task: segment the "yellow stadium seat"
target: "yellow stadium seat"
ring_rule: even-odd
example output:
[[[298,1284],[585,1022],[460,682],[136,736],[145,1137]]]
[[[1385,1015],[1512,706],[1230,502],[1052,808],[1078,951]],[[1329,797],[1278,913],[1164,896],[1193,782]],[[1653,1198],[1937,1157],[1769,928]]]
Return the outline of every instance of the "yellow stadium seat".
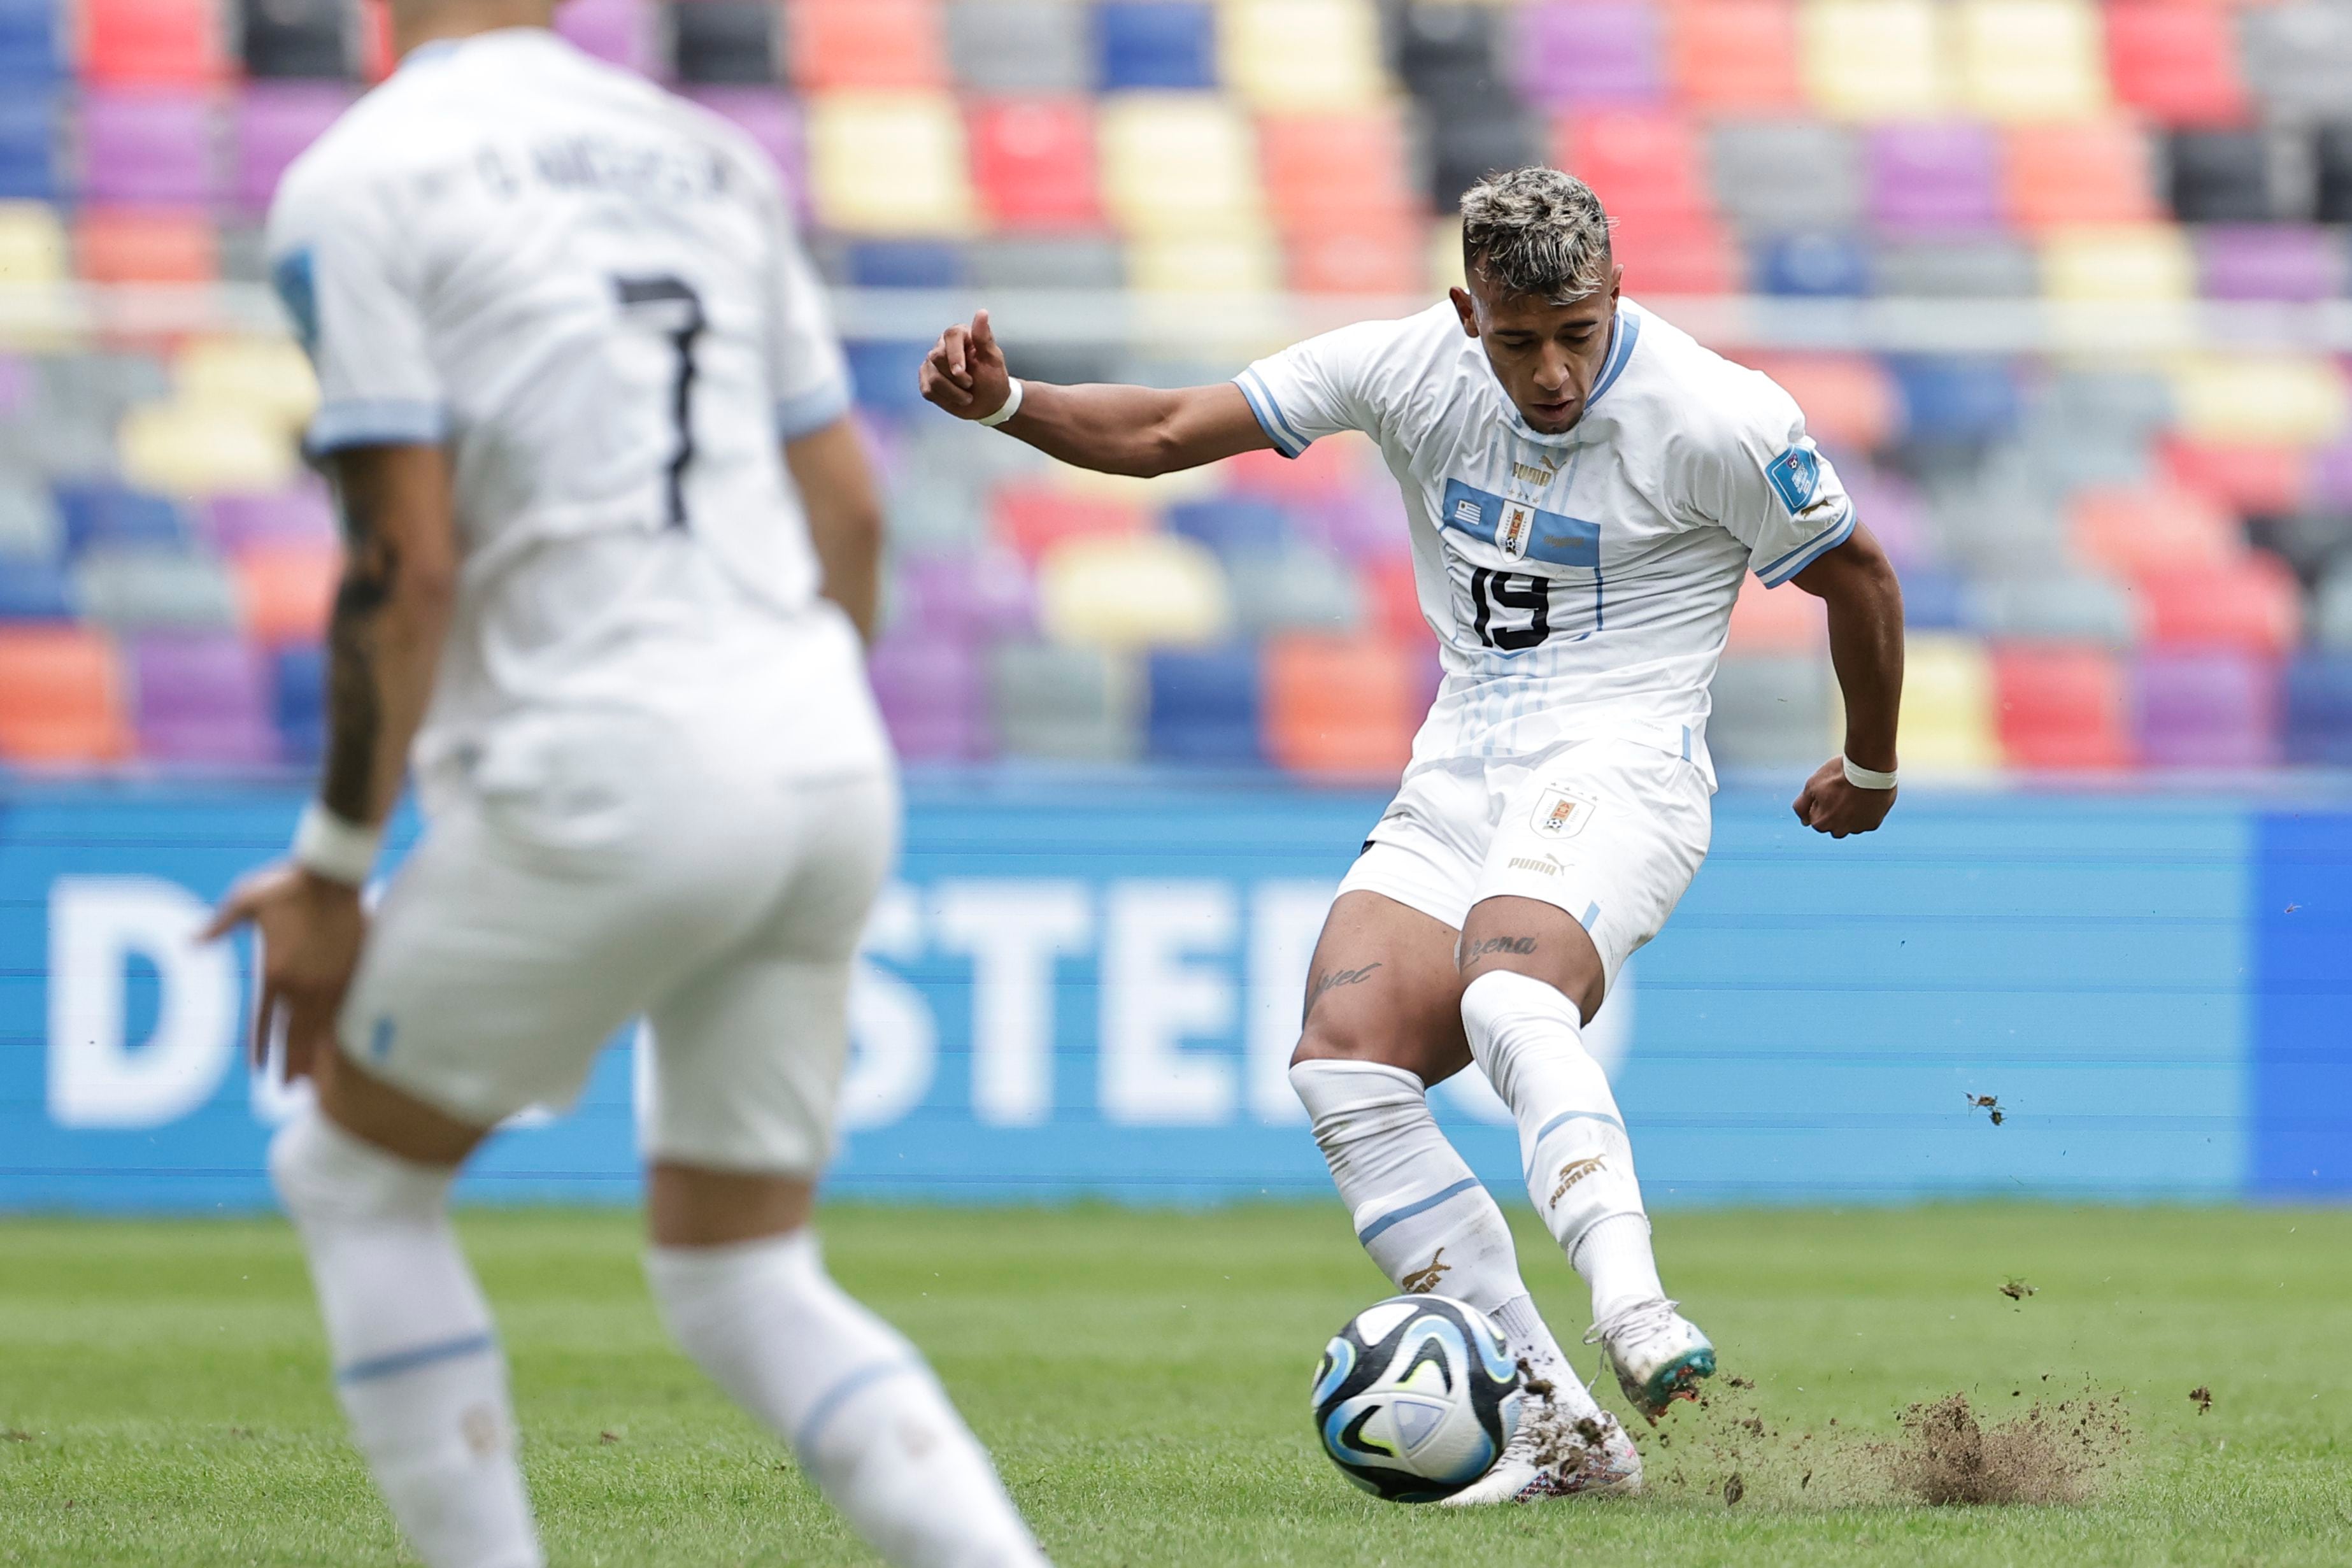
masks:
[[[1801,69],[1809,98],[1823,113],[1835,118],[1871,121],[1933,116],[1945,110],[1948,98],[1940,16],[1932,0],[1806,0],[1800,16]]]
[[[945,235],[967,232],[973,220],[973,200],[969,184],[962,118],[950,97],[923,92],[844,92],[816,96],[810,101],[808,138],[811,181],[818,221],[823,226],[848,234],[888,236]]]
[[[2307,447],[2327,445],[2346,431],[2347,397],[2344,374],[2332,360],[2316,355],[2209,353],[2183,359],[2171,367],[2170,379],[2179,433],[2192,441],[2218,445]]]
[[[1039,563],[1040,618],[1045,631],[1056,641],[1118,650],[1209,645],[1223,637],[1232,618],[1230,597],[1223,574],[1212,552],[1192,541],[1167,534],[1076,538],[1053,547]]]
[[[2093,118],[2105,112],[2108,98],[2102,25],[2096,8],[2082,0],[1963,0],[1952,15],[1958,105],[1976,116],[2008,121],[2043,121]]]
[[[1962,637],[1918,636],[1906,639],[1903,718],[1900,742],[1901,761],[1906,770],[1958,771],[1998,767],[2002,756],[1996,726],[1997,702],[1993,668],[1982,645]]]
[[[70,274],[69,249],[66,232],[54,209],[38,202],[0,202],[0,286],[14,287],[47,285],[65,280]]]
[[[2041,250],[2044,296],[2057,300],[2153,303],[2187,300],[2194,294],[2194,258],[2183,232],[2168,223],[2068,227],[2052,230]]]
[[[135,408],[122,422],[117,436],[118,459],[124,479],[136,488],[184,497],[275,491],[294,483],[299,466],[296,444],[275,417],[231,404],[201,404],[175,401]]]
[[[1141,93],[1116,95],[1104,101],[1097,132],[1105,201],[1117,224],[1131,235],[1252,234],[1263,230],[1263,202],[1254,131],[1240,111],[1218,95],[1203,93]]]
[[[225,405],[251,412],[296,433],[308,423],[318,404],[318,387],[307,356],[289,340],[253,338],[207,339],[189,343],[174,364],[174,383],[181,399],[188,404]]]
[[[1433,287],[1439,291],[1465,285],[1465,269],[1462,253],[1462,226],[1458,216],[1440,216],[1431,226],[1427,256]]]
[[[1307,110],[1363,107],[1380,100],[1385,89],[1377,12],[1368,0],[1226,0],[1218,17],[1222,78],[1233,92],[1259,111],[1294,113]]]
[[[1282,280],[1280,255],[1270,237],[1263,234],[1154,235],[1139,239],[1128,248],[1130,286],[1146,293],[1261,293],[1279,289]]]

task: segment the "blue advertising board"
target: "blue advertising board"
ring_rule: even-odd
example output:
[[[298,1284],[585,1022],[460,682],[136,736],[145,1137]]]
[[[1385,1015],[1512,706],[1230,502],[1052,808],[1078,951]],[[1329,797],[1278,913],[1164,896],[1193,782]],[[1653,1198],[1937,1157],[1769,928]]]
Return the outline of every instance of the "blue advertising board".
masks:
[[[1653,1203],[1876,1202],[1985,1194],[2134,1199],[2352,1194],[2352,1053],[2341,1024],[2352,986],[2352,814],[2220,796],[1912,791],[1881,835],[1833,844],[1797,826],[1781,794],[1731,788],[1717,798],[1715,851],[1664,936],[1637,955],[1587,1035],[1614,1079]],[[1330,893],[1383,801],[1377,795],[1139,776],[1056,783],[945,777],[914,784],[903,867],[874,912],[857,976],[835,1193],[932,1200],[1108,1198],[1174,1204],[1325,1193],[1327,1179],[1284,1078],[1310,949]],[[254,785],[13,784],[0,792],[0,1209],[178,1210],[263,1205],[262,1148],[294,1100],[243,1062],[250,952],[190,942],[203,911],[236,875],[285,844],[301,792]],[[518,1119],[467,1178],[474,1199],[626,1201],[635,1195],[633,1045],[610,1049],[576,1106]],[[1472,1072],[1436,1091],[1441,1118],[1498,1194],[1517,1193],[1516,1139],[1501,1106]],[[1996,1096],[2002,1122],[1969,1101]]]

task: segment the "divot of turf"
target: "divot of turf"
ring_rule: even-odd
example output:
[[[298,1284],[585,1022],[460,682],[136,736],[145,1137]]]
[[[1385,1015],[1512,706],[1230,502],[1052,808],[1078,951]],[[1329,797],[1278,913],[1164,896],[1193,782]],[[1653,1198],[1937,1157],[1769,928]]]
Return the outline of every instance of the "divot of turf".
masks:
[[[1904,1411],[1900,1441],[1872,1447],[1899,1493],[1932,1506],[2000,1504],[2078,1505],[2091,1500],[2104,1474],[2130,1440],[2121,1398],[2087,1394],[2052,1405],[2036,1404],[2006,1422],[1988,1423],[1980,1418],[1964,1393],[1956,1392],[1936,1401],[1915,1404]]]

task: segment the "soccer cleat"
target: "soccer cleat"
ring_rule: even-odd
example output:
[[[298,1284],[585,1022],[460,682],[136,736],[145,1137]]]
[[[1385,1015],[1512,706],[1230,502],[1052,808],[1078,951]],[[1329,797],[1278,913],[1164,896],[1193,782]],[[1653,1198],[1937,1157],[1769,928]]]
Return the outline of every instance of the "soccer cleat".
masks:
[[[1697,1399],[1697,1382],[1716,1373],[1715,1349],[1705,1334],[1676,1311],[1677,1302],[1661,1299],[1627,1308],[1594,1327],[1584,1342],[1600,1342],[1629,1401],[1654,1424],[1676,1399]]]
[[[1481,1479],[1442,1501],[1441,1507],[1473,1507],[1536,1502],[1561,1498],[1636,1494],[1642,1486],[1642,1460],[1633,1443],[1614,1416],[1605,1411],[1570,1425],[1549,1399],[1530,1398],[1519,1426],[1501,1458]]]

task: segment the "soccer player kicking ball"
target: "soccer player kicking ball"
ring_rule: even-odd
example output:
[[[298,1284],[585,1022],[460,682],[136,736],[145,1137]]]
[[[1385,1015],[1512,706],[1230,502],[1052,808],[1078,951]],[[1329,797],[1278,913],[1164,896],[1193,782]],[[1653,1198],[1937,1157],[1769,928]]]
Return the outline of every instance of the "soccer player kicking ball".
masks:
[[[379,1489],[429,1568],[529,1568],[541,1563],[493,1323],[445,1212],[456,1171],[502,1118],[575,1095],[604,1042],[634,1016],[650,1019],[653,1093],[639,1133],[650,1163],[650,1284],[670,1331],[725,1391],[793,1447],[822,1489],[889,1559],[908,1568],[1044,1568],[993,1469],[913,1346],[831,1282],[808,1225],[844,1060],[849,963],[898,831],[894,767],[866,686],[858,634],[872,620],[880,518],[853,426],[842,357],[772,169],[751,142],[709,114],[579,52],[549,32],[550,0],[393,0],[401,65],[290,170],[269,220],[275,279],[315,361],[324,398],[309,437],[337,487],[350,553],[333,610],[325,781],[286,862],[247,879],[218,911],[215,935],[250,921],[266,944],[256,1044],[282,1028],[289,1071],[315,1080],[317,1102],[277,1135],[269,1170],[308,1254],[344,1410]],[[359,897],[413,752],[428,830],[371,919]]]
[[[1425,1091],[1475,1060],[1513,1110],[1531,1200],[1592,1294],[1593,1331],[1633,1405],[1652,1419],[1715,1370],[1713,1346],[1663,1292],[1625,1128],[1607,1080],[1580,1037],[1628,955],[1655,935],[1696,871],[1710,840],[1709,686],[1745,570],[1822,597],[1848,718],[1845,752],[1816,771],[1794,803],[1801,821],[1834,837],[1876,829],[1893,805],[1903,640],[1897,581],[1785,392],[1622,298],[1602,207],[1586,184],[1559,171],[1534,167],[1490,177],[1463,197],[1466,289],[1416,316],[1334,331],[1254,364],[1231,384],[1174,391],[1012,382],[984,314],[944,334],[919,374],[927,399],[1083,468],[1148,477],[1268,447],[1294,458],[1319,436],[1357,429],[1376,441],[1406,500],[1421,605],[1441,641],[1445,677],[1396,795],[1341,887],[1318,946],[1292,1079],[1364,1247],[1400,1289],[1442,1290],[1486,1309],[1551,1395],[1493,1472],[1453,1502],[1472,1504],[1634,1489],[1641,1470],[1633,1444],[1591,1403],[1522,1285],[1504,1216],[1431,1119]]]

